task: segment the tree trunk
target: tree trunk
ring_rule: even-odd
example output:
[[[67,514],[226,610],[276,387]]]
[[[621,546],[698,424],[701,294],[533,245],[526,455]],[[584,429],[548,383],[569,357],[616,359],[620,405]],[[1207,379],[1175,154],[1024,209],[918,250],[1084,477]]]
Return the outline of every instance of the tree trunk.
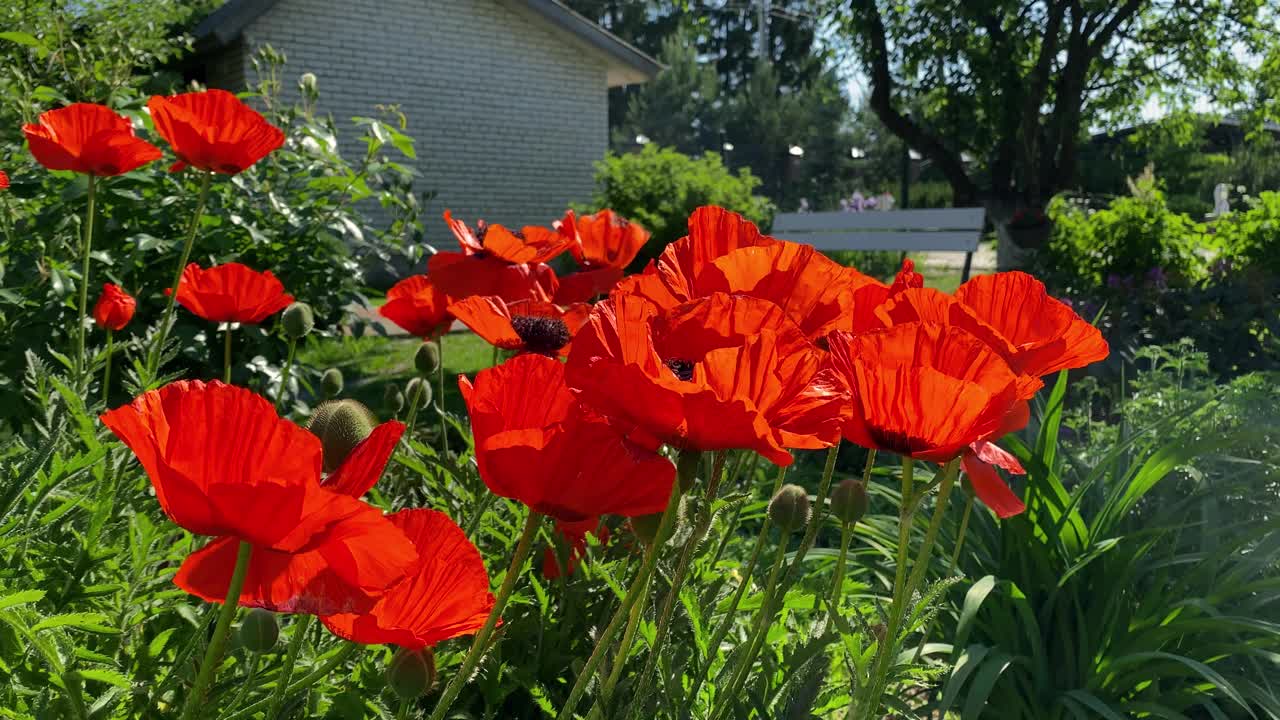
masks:
[[[1027,268],[1034,257],[1035,250],[1019,246],[1013,239],[1009,224],[1018,206],[1016,199],[1008,197],[1002,198],[988,198],[985,204],[988,218],[996,232],[997,238],[997,270],[1001,272]]]

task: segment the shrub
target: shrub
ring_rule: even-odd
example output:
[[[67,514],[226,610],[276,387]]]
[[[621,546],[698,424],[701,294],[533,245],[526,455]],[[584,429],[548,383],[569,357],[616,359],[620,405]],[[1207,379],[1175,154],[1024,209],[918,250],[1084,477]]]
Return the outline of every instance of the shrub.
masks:
[[[1242,212],[1234,212],[1227,215],[1214,224],[1213,229],[1223,249],[1223,256],[1233,262],[1237,270],[1251,270],[1273,278],[1280,277],[1280,192],[1262,192],[1252,203],[1252,207]]]
[[[652,238],[632,265],[639,268],[659,254],[666,245],[686,234],[686,220],[693,210],[702,205],[718,205],[742,214],[763,228],[771,222],[773,207],[767,198],[753,194],[761,181],[744,168],[735,175],[726,168],[717,154],[708,152],[701,156],[691,156],[650,144],[638,153],[610,155],[597,164],[595,193],[591,210],[609,207],[652,232]]]

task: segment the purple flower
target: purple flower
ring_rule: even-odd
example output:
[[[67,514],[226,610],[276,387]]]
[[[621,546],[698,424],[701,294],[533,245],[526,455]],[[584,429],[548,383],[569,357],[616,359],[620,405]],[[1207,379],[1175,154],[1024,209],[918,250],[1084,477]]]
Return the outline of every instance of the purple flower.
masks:
[[[1146,279],[1148,284],[1158,290],[1168,290],[1168,276],[1163,267],[1158,266],[1150,269],[1146,274]]]

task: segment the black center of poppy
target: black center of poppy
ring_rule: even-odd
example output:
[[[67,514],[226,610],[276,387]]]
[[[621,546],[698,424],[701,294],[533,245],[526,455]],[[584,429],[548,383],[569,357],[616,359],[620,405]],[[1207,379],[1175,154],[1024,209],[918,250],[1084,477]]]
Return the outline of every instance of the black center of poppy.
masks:
[[[693,380],[694,364],[692,361],[677,359],[668,359],[663,362],[679,380],[688,382]]]
[[[513,328],[524,344],[527,351],[551,356],[556,355],[572,338],[566,323],[561,318],[517,315],[511,319]]]
[[[891,431],[879,428],[868,427],[868,433],[873,441],[881,448],[902,456],[910,456],[914,453],[928,449],[931,445],[926,441],[920,438],[913,437],[906,433],[898,431]]]

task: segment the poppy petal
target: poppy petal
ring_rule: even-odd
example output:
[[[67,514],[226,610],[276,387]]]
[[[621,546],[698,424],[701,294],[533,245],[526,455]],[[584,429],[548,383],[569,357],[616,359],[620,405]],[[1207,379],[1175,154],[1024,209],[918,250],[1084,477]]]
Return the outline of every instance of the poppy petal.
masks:
[[[962,457],[961,464],[964,471],[968,476],[975,495],[987,506],[1003,519],[1015,516],[1025,511],[1025,504],[1008,486],[992,466],[984,462],[971,453],[967,453]]]
[[[357,498],[361,497],[378,481],[406,428],[403,423],[393,420],[378,425],[368,437],[356,446],[338,468],[325,479],[323,486],[332,491]]]

